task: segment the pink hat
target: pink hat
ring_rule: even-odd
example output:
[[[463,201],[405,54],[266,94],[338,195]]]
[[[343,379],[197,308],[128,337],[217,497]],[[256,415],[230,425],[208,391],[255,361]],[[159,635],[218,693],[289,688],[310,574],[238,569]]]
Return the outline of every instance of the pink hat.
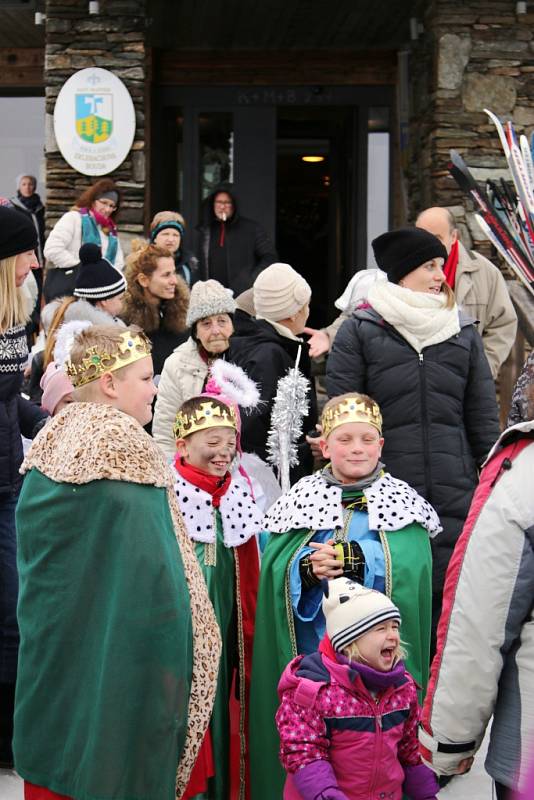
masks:
[[[53,416],[58,403],[66,396],[70,394],[74,391],[74,387],[65,372],[60,365],[53,361],[48,366],[41,380],[40,385],[43,391],[41,406]]]

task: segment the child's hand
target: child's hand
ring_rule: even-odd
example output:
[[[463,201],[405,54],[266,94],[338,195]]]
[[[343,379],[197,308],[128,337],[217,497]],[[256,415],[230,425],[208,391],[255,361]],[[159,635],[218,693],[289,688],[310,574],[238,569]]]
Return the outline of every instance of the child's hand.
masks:
[[[314,575],[319,579],[340,577],[343,573],[343,564],[338,560],[336,552],[333,547],[334,541],[331,539],[324,543],[309,542],[309,546],[316,551],[310,555],[310,559]]]

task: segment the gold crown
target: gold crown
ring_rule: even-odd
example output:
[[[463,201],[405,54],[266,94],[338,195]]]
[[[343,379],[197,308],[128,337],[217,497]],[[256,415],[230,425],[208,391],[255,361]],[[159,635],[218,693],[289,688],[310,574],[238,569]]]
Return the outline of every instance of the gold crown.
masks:
[[[356,395],[345,398],[338,403],[326,409],[322,416],[323,437],[327,438],[334,429],[343,424],[351,422],[368,423],[377,429],[380,434],[382,433],[382,416],[378,404],[371,400],[364,400],[361,395],[355,394]]]
[[[114,371],[131,364],[151,354],[151,343],[143,332],[132,334],[129,330],[120,335],[120,342],[114,352],[110,353],[103,350],[97,345],[92,346],[87,349],[80,365],[76,366],[69,360],[66,365],[66,371],[74,387],[78,388],[98,379],[105,373]]]
[[[237,417],[235,409],[231,406],[224,405],[224,408],[214,405],[211,400],[207,399],[201,403],[194,411],[188,414],[178,411],[173,428],[175,438],[181,439],[194,433],[203,430],[214,427],[227,427],[232,428],[237,431],[238,427]]]

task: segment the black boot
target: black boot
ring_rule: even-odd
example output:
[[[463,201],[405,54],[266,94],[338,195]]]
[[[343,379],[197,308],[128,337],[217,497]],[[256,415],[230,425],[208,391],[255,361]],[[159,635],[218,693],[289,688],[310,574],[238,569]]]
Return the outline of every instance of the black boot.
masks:
[[[13,769],[14,765],[12,745],[15,685],[14,683],[0,683],[0,768],[7,769]]]

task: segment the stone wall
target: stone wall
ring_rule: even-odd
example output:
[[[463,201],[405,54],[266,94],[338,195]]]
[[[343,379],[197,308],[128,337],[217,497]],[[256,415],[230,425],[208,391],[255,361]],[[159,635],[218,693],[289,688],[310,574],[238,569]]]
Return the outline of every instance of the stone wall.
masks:
[[[149,106],[145,33],[145,0],[100,0],[101,14],[88,16],[88,0],[46,0],[46,48],[45,53],[47,224],[50,228],[62,214],[71,207],[81,191],[99,178],[79,174],[66,163],[58,150],[53,131],[53,111],[56,98],[63,84],[77,70],[93,66],[105,68],[113,72],[123,81],[132,97],[136,113],[136,130],[133,144],[127,159],[110,175],[122,190],[122,203],[119,220],[121,239],[142,233],[145,220],[145,186],[148,182],[145,148],[148,136],[146,110]]]
[[[406,175],[409,203],[409,216],[412,221],[418,211],[432,204],[450,207],[461,224],[463,240],[471,240],[482,249],[487,249],[487,243],[472,216],[473,206],[447,172],[447,163],[451,147],[458,150],[478,180],[508,176],[500,142],[494,127],[483,110],[486,106],[504,120],[513,120],[517,132],[529,135],[534,129],[534,14],[515,15],[516,0],[431,0],[424,21],[424,32],[411,49],[410,65],[412,98],[412,123],[410,128],[409,167]]]

